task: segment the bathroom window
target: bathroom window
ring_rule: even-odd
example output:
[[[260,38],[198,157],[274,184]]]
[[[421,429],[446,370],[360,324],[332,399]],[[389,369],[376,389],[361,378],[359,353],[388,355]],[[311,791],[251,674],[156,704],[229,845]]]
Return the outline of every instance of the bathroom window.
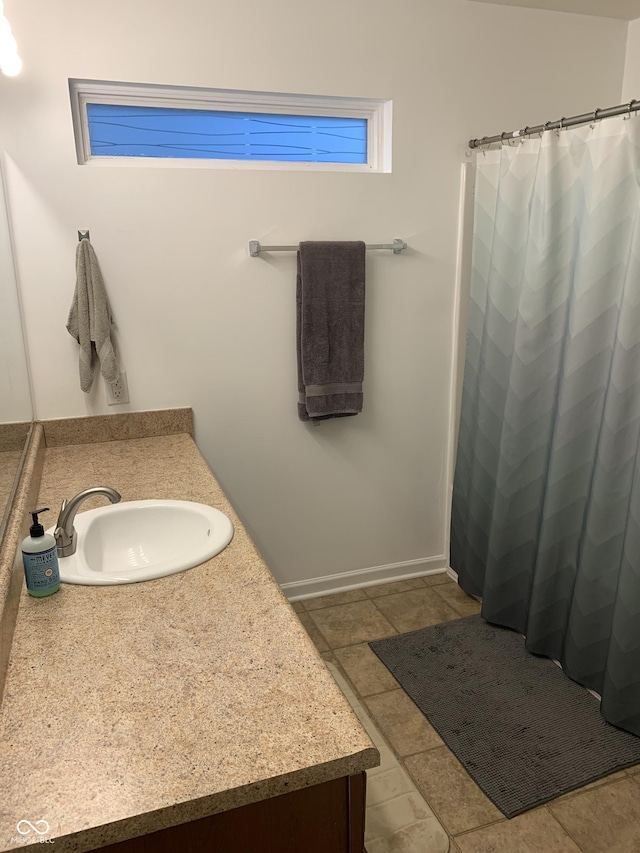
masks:
[[[70,80],[70,87],[78,163],[96,165],[182,166],[224,168],[299,169],[381,172],[391,171],[391,101],[185,88]]]

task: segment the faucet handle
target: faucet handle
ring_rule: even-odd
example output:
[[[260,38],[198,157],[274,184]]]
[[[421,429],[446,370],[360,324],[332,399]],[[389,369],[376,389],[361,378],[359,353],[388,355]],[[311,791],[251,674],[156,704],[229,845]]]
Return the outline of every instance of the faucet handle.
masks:
[[[69,535],[65,529],[64,524],[64,513],[68,503],[67,499],[63,499],[60,509],[55,529],[53,534],[55,539],[57,548],[60,549],[69,545],[73,534]]]
[[[74,520],[79,507],[87,498],[97,495],[106,496],[113,504],[121,501],[121,495],[110,487],[92,487],[82,491],[69,500],[63,500],[58,518],[57,525],[54,535],[57,545],[58,558],[70,556],[76,551],[76,532],[74,526]]]
[[[63,499],[59,512],[58,517],[56,524],[56,527],[59,528],[61,524],[61,520],[63,516],[64,511],[67,505],[67,499]]]

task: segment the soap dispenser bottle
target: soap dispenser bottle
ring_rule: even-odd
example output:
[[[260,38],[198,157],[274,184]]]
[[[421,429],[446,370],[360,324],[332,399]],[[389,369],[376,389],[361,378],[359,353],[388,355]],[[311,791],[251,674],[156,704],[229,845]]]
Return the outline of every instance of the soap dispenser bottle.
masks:
[[[46,534],[43,527],[38,520],[38,514],[45,512],[50,508],[44,508],[31,512],[33,523],[30,528],[30,535],[22,541],[22,553],[27,589],[30,596],[41,597],[50,595],[60,590],[60,579],[56,543],[54,537],[50,534]]]

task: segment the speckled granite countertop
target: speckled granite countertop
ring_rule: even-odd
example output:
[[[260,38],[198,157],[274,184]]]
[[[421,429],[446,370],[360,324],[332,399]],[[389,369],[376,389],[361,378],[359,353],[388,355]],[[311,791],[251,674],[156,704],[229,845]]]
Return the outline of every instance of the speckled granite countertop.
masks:
[[[110,485],[120,490],[124,499],[188,499],[214,505],[230,515],[236,531],[230,546],[206,564],[179,574],[146,583],[107,587],[63,586],[61,592],[47,599],[32,599],[23,591],[0,715],[0,850],[24,849],[25,838],[15,830],[19,821],[46,821],[57,851],[85,851],[376,766],[379,757],[188,434],[47,449],[39,505],[55,507],[87,486]],[[101,503],[85,503],[84,510]]]

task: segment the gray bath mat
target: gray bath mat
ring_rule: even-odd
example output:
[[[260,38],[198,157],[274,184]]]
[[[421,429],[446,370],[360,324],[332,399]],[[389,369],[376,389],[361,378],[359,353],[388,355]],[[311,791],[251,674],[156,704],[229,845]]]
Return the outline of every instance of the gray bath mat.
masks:
[[[599,712],[599,702],[586,690],[570,680],[554,662],[527,652],[523,637],[516,632],[488,624],[477,615],[369,643],[372,649],[398,681],[486,795],[509,818],[618,770],[640,763],[640,739],[605,722]]]

